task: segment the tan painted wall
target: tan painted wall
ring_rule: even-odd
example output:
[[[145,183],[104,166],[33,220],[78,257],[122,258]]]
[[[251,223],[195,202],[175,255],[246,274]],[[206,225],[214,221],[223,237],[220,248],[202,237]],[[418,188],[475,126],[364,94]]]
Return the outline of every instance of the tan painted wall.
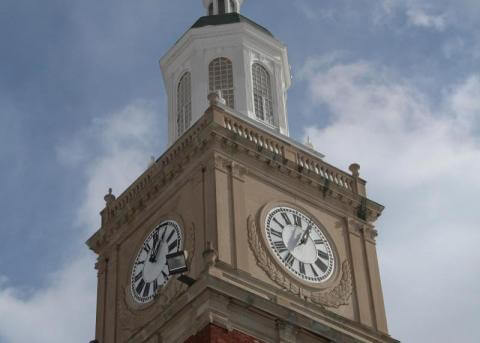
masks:
[[[257,260],[249,245],[248,232],[248,217],[253,216],[261,232],[264,219],[261,214],[264,207],[279,204],[291,206],[309,214],[324,226],[336,252],[337,270],[344,261],[350,262],[354,287],[348,305],[326,308],[335,314],[386,333],[387,327],[375,245],[372,237],[373,227],[362,220],[353,217],[351,208],[334,200],[313,184],[289,173],[283,173],[260,157],[240,151],[237,146],[225,144],[225,138],[213,140],[206,149],[194,150],[187,157],[182,168],[156,175],[152,182],[161,186],[146,188],[148,195],[143,197],[143,201],[124,211],[125,215],[117,216],[114,222],[106,223],[111,236],[100,252],[101,259],[108,260],[103,267],[99,266],[99,279],[96,334],[102,343],[113,343],[125,341],[137,327],[143,325],[149,321],[149,308],[133,309],[124,299],[128,298],[130,275],[133,261],[145,238],[164,219],[176,219],[184,230],[184,240],[189,238],[188,232],[194,232],[193,255],[190,276],[199,278],[205,266],[202,254],[210,242],[217,253],[219,260],[274,288],[282,289],[257,264]],[[339,271],[324,287],[310,287],[297,282],[307,290],[328,291],[340,281],[342,275]],[[133,313],[140,313],[131,324],[125,324]],[[309,342],[308,334],[302,341]],[[215,120],[220,114],[213,114]]]

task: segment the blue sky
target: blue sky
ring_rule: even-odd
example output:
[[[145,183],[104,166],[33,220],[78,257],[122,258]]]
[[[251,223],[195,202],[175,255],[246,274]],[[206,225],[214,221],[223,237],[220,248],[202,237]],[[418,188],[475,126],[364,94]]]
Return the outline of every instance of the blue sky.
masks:
[[[293,79],[288,99],[291,136],[301,142],[309,135],[328,161],[346,170],[351,161],[361,163],[361,175],[367,179],[369,196],[387,207],[378,224],[378,250],[391,335],[405,342],[480,342],[477,322],[480,315],[479,230],[480,108],[480,4],[477,0],[246,0],[241,13],[266,27],[288,46]],[[167,1],[87,0],[68,2],[60,0],[3,0],[0,4],[0,210],[0,343],[87,341],[93,337],[96,277],[93,267],[94,259],[83,243],[98,227],[104,194],[110,186],[118,194],[147,167],[151,155],[158,157],[165,150],[167,139],[165,94],[157,60],[204,13],[200,0]]]

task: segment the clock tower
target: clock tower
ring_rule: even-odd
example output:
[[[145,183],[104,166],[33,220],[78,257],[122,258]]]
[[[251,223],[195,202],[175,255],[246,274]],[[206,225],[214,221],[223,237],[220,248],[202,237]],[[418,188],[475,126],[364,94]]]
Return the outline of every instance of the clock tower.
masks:
[[[206,12],[159,61],[167,91],[169,148],[117,198],[110,191],[105,197],[106,204],[101,213],[101,227],[86,243],[98,256],[96,267],[98,274],[96,340],[101,343],[266,342],[304,343],[317,342],[396,342],[388,333],[376,251],[374,222],[382,214],[383,206],[369,199],[366,193],[366,181],[359,176],[360,165],[354,164],[345,172],[325,162],[321,153],[288,137],[286,94],[291,80],[286,47],[265,28],[240,14],[243,0],[201,0]],[[170,274],[166,256],[186,251],[189,284]]]

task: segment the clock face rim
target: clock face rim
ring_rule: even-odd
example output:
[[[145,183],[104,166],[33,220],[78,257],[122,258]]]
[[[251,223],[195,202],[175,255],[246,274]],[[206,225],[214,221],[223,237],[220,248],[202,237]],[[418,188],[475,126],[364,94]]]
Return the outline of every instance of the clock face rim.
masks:
[[[177,245],[176,251],[182,250],[184,246],[184,236],[183,227],[178,220],[169,218],[163,220],[158,224],[154,226],[154,228],[145,235],[141,237],[143,237],[135,250],[131,264],[130,271],[128,275],[128,282],[127,293],[128,293],[133,305],[136,307],[141,306],[139,307],[147,306],[151,305],[155,299],[155,294],[148,296],[145,301],[139,301],[138,297],[135,293],[134,289],[135,285],[134,278],[135,278],[136,264],[142,254],[144,245],[151,240],[155,231],[165,225],[165,224],[174,226],[175,230],[178,234],[178,238],[179,242]],[[169,277],[163,285],[159,285],[159,290],[166,287],[169,283],[170,278]],[[162,272],[159,272],[157,278],[160,274]]]
[[[286,202],[275,202],[265,205],[261,212],[260,218],[260,226],[263,239],[266,247],[273,259],[282,269],[288,276],[298,283],[311,289],[325,289],[331,287],[337,280],[339,276],[339,259],[337,250],[333,240],[330,234],[322,223],[317,218],[308,211],[298,205]],[[273,247],[267,231],[267,222],[269,214],[279,208],[286,208],[300,213],[316,225],[323,235],[330,248],[330,256],[333,260],[333,265],[327,276],[321,282],[313,282],[303,278],[286,266],[284,261],[278,254],[275,248]]]

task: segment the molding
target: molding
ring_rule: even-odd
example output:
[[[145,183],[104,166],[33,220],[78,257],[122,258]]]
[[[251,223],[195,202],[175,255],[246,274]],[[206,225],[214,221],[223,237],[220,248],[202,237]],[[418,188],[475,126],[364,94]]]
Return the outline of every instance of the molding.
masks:
[[[166,310],[174,301],[186,291],[187,286],[175,279],[172,279],[156,298],[153,305],[142,311],[141,312],[130,309],[128,302],[128,295],[126,293],[124,297],[119,297],[118,302],[118,316],[120,331],[122,332],[122,336],[126,337],[130,337],[142,327]],[[126,291],[129,292],[128,286]]]
[[[258,266],[276,283],[284,289],[295,295],[306,295],[306,299],[316,304],[328,307],[339,308],[340,306],[349,304],[350,298],[353,290],[350,263],[346,259],[342,264],[341,277],[339,283],[329,291],[313,291],[305,290],[302,285],[286,274],[273,259],[264,244],[259,234],[255,220],[251,214],[248,218],[248,241],[251,249],[256,259]]]
[[[276,322],[276,326],[278,331],[278,338],[280,343],[296,343],[297,341],[297,336],[299,332],[299,328],[287,322],[281,320],[277,320]]]
[[[348,224],[349,232],[361,237],[363,232],[363,234],[366,240],[374,244],[376,243],[376,237],[378,236],[378,232],[373,225],[362,221],[356,220],[358,219],[349,218],[348,220]]]
[[[108,263],[107,259],[103,256],[99,256],[96,263],[95,264],[95,268],[97,271],[97,275],[99,278],[102,274],[103,276],[107,270]]]
[[[350,184],[352,176],[324,162],[312,153],[307,151],[284,136],[277,135],[264,128],[260,128],[251,123],[251,120],[220,105],[210,107],[198,121],[123,193],[114,200],[110,201],[102,212],[102,226],[86,243],[98,255],[110,244],[121,230],[146,208],[146,204],[151,203],[151,199],[192,168],[193,163],[200,161],[209,166],[224,171],[231,166],[233,175],[241,181],[248,175],[262,177],[265,181],[274,176],[288,182],[290,186],[295,186],[298,190],[315,197],[342,211],[349,217],[356,216],[360,207],[365,206],[366,222],[374,222],[383,210],[382,206],[357,194],[349,187],[342,187],[339,182]],[[245,163],[237,162],[241,156],[251,159],[248,169],[244,167]],[[211,158],[219,154],[229,156],[220,161]],[[205,155],[208,148],[214,155]],[[366,236],[376,236],[373,231]]]

